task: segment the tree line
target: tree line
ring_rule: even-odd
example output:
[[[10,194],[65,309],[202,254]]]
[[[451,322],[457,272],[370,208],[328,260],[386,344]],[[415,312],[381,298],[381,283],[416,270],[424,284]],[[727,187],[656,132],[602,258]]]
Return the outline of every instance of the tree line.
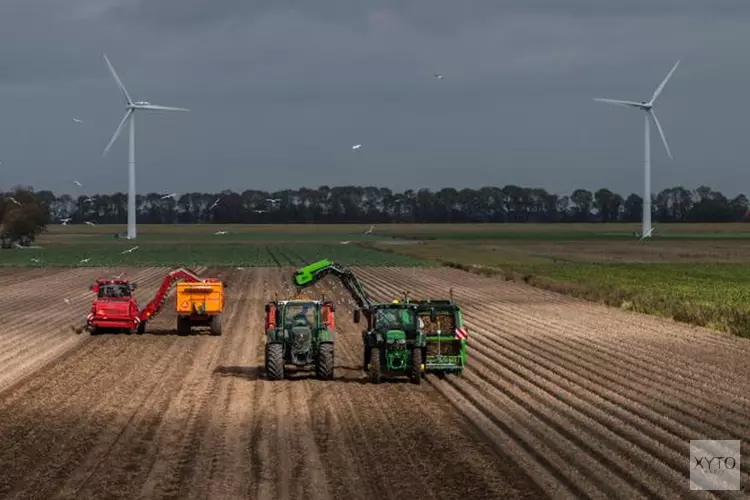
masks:
[[[227,190],[219,193],[205,193],[197,192],[174,195],[152,193],[137,196],[136,203],[139,223],[366,223],[402,222],[432,223],[451,222],[640,222],[643,199],[636,193],[624,197],[604,187],[595,191],[576,189],[569,195],[558,195],[539,188],[506,185],[501,187],[466,188],[462,189],[446,188],[435,191],[424,189],[397,192],[387,188],[354,186],[307,188],[274,192],[247,190],[240,193]],[[102,224],[124,224],[127,220],[127,195],[123,193],[73,196],[66,194],[57,196],[50,191],[35,191],[30,188],[16,188],[15,197],[20,206],[7,199],[15,193],[7,193],[0,214],[13,214],[15,210],[31,210],[28,204],[43,212],[54,223],[69,219],[68,223],[77,224],[87,221]],[[707,222],[738,221],[744,219],[748,211],[748,198],[743,194],[730,198],[704,185],[692,190],[680,186],[666,189],[652,196],[653,219],[665,222],[696,221]]]

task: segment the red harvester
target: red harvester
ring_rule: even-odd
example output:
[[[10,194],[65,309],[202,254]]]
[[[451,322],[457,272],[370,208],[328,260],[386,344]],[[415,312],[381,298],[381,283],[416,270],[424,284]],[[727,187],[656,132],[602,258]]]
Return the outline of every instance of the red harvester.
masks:
[[[105,331],[119,331],[144,333],[147,322],[153,319],[160,311],[173,284],[180,280],[191,283],[220,284],[218,307],[209,308],[208,314],[205,307],[187,314],[179,307],[185,304],[178,304],[178,329],[180,334],[185,334],[185,323],[211,324],[212,334],[221,335],[220,314],[223,304],[223,285],[220,280],[211,278],[201,278],[189,270],[182,268],[170,272],[163,280],[153,299],[140,311],[133,294],[137,284],[124,279],[98,279],[90,289],[98,295],[92,302],[85,328],[93,334]],[[204,304],[208,293],[212,294],[209,300],[215,299],[216,291],[202,292]],[[217,288],[211,285],[211,289]]]

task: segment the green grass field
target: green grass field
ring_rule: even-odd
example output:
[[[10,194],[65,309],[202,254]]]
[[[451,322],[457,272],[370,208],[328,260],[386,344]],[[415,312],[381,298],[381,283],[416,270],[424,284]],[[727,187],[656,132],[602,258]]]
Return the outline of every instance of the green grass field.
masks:
[[[726,224],[657,224],[654,239],[640,242],[632,236],[640,229],[638,224],[379,224],[372,235],[363,234],[368,225],[141,225],[136,242],[113,239],[113,234],[124,230],[123,226],[53,226],[36,241],[41,248],[0,250],[0,266],[242,266],[299,266],[325,257],[350,266],[403,266],[448,265],[486,274],[491,274],[637,311],[661,315],[750,337],[750,224],[732,223]],[[137,244],[139,248],[131,253],[121,253]],[[223,235],[213,234],[221,229],[229,232]]]

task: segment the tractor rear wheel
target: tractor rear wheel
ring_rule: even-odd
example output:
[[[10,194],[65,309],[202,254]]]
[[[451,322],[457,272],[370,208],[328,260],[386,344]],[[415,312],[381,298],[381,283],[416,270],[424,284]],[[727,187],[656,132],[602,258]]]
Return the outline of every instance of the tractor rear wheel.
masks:
[[[222,333],[222,322],[220,313],[212,316],[210,322],[210,334],[216,336],[220,336]]]
[[[376,347],[370,347],[370,358],[368,366],[368,372],[369,378],[371,382],[377,384],[381,382],[381,363],[380,348]]]
[[[370,362],[371,354],[371,348],[365,344],[364,349],[363,360],[363,371],[367,372],[369,369],[368,367]]]
[[[178,335],[184,336],[189,334],[191,329],[190,321],[188,317],[178,316],[177,323],[177,331]]]
[[[271,380],[280,380],[284,378],[284,373],[283,344],[275,343],[271,344],[266,344],[265,357],[265,369],[267,377]]]
[[[316,377],[322,380],[329,380],[333,379],[334,373],[334,344],[330,343],[325,343],[319,345],[316,363]]]
[[[412,383],[416,384],[420,384],[421,382],[422,351],[421,348],[417,347],[413,348],[411,353],[410,374],[410,379]]]
[[[138,325],[136,329],[136,333],[138,334],[142,334],[145,333],[146,323],[146,321],[141,321]]]

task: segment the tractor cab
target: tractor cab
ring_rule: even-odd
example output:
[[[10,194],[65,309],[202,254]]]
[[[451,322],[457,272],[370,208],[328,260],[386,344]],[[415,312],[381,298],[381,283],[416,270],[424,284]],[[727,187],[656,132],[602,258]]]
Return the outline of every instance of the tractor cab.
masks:
[[[449,372],[460,374],[466,362],[466,341],[468,333],[462,323],[461,310],[459,306],[451,300],[422,300],[415,301],[420,328],[425,338],[425,371],[437,373],[440,377]]]
[[[332,341],[332,333],[335,329],[335,321],[334,317],[335,307],[331,301],[326,301],[306,299],[294,299],[268,302],[265,307],[266,314],[265,327],[268,344],[283,344],[285,363],[301,366],[309,365],[314,363],[317,355],[317,348],[320,343]]]

